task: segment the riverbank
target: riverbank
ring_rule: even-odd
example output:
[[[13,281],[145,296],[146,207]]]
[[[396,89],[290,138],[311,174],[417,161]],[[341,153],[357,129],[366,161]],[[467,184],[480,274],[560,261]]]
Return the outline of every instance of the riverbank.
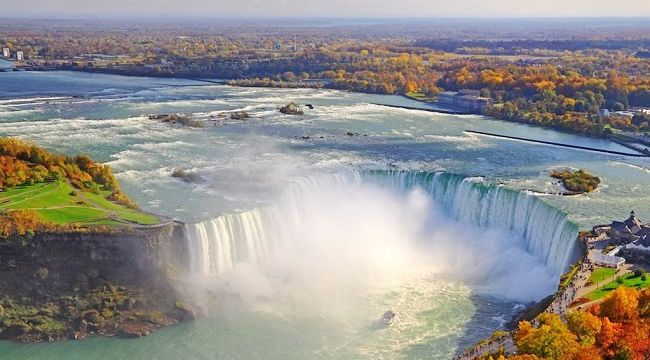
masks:
[[[56,66],[40,67],[36,66],[29,68],[25,67],[13,69],[13,71],[72,71],[88,73],[106,74],[126,76],[190,80],[203,82],[207,84],[215,84],[256,88],[300,88],[309,89],[320,88],[338,90],[335,86],[330,86],[331,82],[324,79],[312,79],[305,81],[282,81],[278,86],[264,82],[258,83],[252,79],[211,79],[202,72],[189,72],[185,73],[169,72],[159,72],[147,67],[111,68],[105,68],[99,67],[95,68],[67,66]],[[420,110],[455,115],[461,115],[472,114],[472,112],[461,109],[455,109],[445,105],[434,103],[428,98],[423,98],[406,94],[396,94],[408,99],[426,104],[439,106],[432,110],[426,108],[388,105],[390,107],[403,108],[409,110]],[[601,138],[605,138],[614,141],[610,136],[599,136],[587,133],[529,123],[525,123],[526,125],[538,127],[580,136]],[[643,148],[626,141],[619,144],[643,153]],[[487,116],[487,118],[514,123],[522,123],[522,122]],[[376,94],[371,92],[340,90],[365,94]],[[387,104],[377,104],[385,106]]]

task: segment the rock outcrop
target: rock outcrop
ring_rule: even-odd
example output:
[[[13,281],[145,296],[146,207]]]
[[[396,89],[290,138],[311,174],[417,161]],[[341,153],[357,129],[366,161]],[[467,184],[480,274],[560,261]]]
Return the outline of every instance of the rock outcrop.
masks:
[[[182,304],[172,284],[174,279],[188,268],[184,237],[181,224],[170,221],[157,226],[117,229],[74,231],[59,233],[37,233],[21,239],[0,240],[0,338],[28,342],[67,339],[82,339],[91,333],[132,337],[144,336],[161,327],[194,318],[197,314],[190,306]]]

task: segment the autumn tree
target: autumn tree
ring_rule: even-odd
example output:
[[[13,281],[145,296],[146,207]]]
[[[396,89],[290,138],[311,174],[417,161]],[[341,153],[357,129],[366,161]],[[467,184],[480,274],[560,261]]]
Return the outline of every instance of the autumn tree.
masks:
[[[549,313],[545,313],[538,316],[539,325],[536,329],[527,321],[520,322],[518,330],[515,337],[515,341],[518,353],[525,354],[531,354],[541,358],[557,360],[571,358],[579,349],[577,338],[566,326],[559,316]]]
[[[602,324],[600,318],[593,314],[582,310],[578,310],[567,313],[567,325],[570,331],[577,336],[580,345],[585,346],[595,345],[597,335],[600,333]]]
[[[639,304],[639,292],[635,289],[620,286],[608,297],[604,300],[600,306],[600,314],[602,317],[606,317],[615,322],[621,322],[634,319],[638,316],[637,312],[637,308]]]

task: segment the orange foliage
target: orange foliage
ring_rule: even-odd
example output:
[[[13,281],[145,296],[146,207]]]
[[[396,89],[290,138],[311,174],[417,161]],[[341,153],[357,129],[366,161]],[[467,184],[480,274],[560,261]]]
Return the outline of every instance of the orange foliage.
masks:
[[[640,293],[635,289],[627,288],[621,286],[616,289],[608,298],[603,301],[600,307],[600,316],[609,318],[612,321],[619,322],[633,320],[638,316],[637,311],[639,303],[639,297]]]
[[[599,305],[594,306],[587,311],[580,310],[568,313],[566,326],[556,315],[543,314],[538,318],[540,325],[536,328],[527,322],[521,322],[515,337],[515,341],[519,355],[530,354],[546,359],[564,359],[581,360],[604,359],[650,359],[650,318],[647,311],[650,306],[650,289],[640,290],[633,288],[620,287]],[[516,359],[522,357],[510,357]]]
[[[54,180],[66,177],[73,186],[80,189],[98,193],[101,186],[104,190],[110,191],[113,199],[131,207],[136,206],[121,190],[119,184],[108,165],[104,165],[95,162],[86,155],[81,155],[71,158],[49,152],[28,142],[12,138],[0,138],[0,189]]]
[[[40,229],[43,225],[34,211],[28,210],[18,210],[14,211],[0,213],[0,238],[10,237],[16,235],[20,236],[28,234],[30,232]]]

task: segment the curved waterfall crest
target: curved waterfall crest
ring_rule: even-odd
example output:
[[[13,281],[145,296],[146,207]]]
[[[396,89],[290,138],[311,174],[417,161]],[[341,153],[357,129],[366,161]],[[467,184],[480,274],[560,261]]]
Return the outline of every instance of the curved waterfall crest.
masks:
[[[418,188],[424,191],[453,218],[477,227],[504,230],[521,239],[526,251],[541,260],[558,278],[577,254],[577,226],[567,219],[567,214],[533,195],[476,178],[443,172],[403,171],[353,171],[295,179],[278,202],[271,206],[222,216],[195,224],[188,224],[185,229],[189,252],[190,269],[193,274],[221,274],[241,262],[255,263],[269,256],[274,248],[292,245],[286,243],[286,231],[300,225],[302,221],[303,206],[311,201],[319,201],[316,196],[323,189],[338,186],[342,187],[367,183],[378,185],[399,193],[404,193]]]

